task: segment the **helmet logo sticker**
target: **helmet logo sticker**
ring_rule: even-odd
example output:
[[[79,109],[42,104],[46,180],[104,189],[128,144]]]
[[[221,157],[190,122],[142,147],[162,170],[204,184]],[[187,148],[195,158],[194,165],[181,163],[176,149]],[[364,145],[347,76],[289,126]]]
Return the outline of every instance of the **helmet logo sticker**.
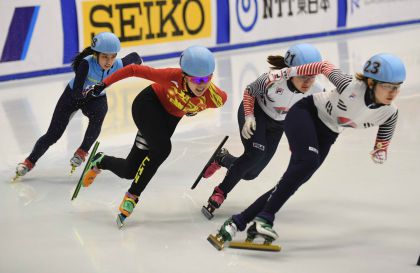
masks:
[[[94,47],[95,47],[97,42],[97,38],[95,36],[92,40],[91,46]]]

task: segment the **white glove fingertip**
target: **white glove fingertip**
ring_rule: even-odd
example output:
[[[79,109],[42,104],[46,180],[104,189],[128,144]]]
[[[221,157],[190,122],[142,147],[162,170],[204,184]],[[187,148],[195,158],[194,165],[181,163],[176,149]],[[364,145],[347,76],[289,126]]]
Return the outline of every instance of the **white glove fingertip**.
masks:
[[[243,128],[241,132],[241,134],[243,138],[247,139],[245,128]]]

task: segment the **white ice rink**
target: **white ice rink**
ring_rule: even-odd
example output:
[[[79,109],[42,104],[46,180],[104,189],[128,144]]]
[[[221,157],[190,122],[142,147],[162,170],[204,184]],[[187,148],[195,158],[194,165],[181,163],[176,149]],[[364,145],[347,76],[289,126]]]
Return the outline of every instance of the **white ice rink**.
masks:
[[[47,272],[74,273],[115,272],[244,273],[309,273],[375,273],[420,273],[420,267],[416,265],[420,250],[420,25],[308,40],[320,50],[323,57],[350,73],[361,71],[364,61],[376,53],[387,52],[399,55],[406,64],[408,75],[396,103],[399,107],[398,125],[388,153],[389,159],[382,167],[371,162],[369,154],[374,143],[377,128],[366,130],[346,130],[338,139],[321,169],[291,198],[277,215],[274,227],[280,236],[278,242],[283,248],[281,252],[275,253],[228,249],[219,252],[206,241],[208,235],[215,232],[227,217],[244,209],[261,194],[276,184],[286,167],[290,155],[286,138],[282,139],[275,157],[255,181],[239,183],[212,220],[208,220],[199,212],[214,188],[223,178],[225,170],[207,180],[203,179],[194,191],[189,188],[212,152],[225,134],[231,136],[226,145],[233,154],[239,155],[242,151],[236,119],[237,108],[241,100],[244,87],[267,69],[266,56],[270,54],[283,54],[292,43],[288,43],[217,53],[216,83],[229,94],[228,102],[222,109],[205,111],[194,117],[185,117],[178,127],[172,139],[173,147],[172,153],[145,190],[136,209],[123,230],[118,230],[115,220],[120,202],[131,181],[121,179],[105,170],[89,189],[82,188],[77,199],[71,203],[70,198],[82,169],[70,177],[69,159],[80,144],[88,121],[80,112],[74,116],[62,138],[39,160],[35,168],[19,182],[10,183],[16,164],[28,156],[36,140],[46,132],[56,103],[72,74],[67,74],[0,83],[1,158],[0,163],[0,273],[43,273]],[[147,83],[140,79],[129,79],[114,85],[108,91],[109,111],[99,138],[101,142],[99,150],[111,155],[125,157],[131,148],[136,132],[131,116],[131,101]],[[177,66],[177,59],[147,64],[157,67]],[[237,238],[246,237],[244,231]]]

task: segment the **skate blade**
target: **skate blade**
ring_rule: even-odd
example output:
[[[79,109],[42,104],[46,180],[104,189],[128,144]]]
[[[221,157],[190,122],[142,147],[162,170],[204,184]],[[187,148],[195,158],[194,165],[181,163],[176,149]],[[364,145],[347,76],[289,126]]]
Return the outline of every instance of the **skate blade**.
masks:
[[[13,183],[19,181],[20,181],[21,177],[20,175],[16,175],[12,178],[11,178],[10,182]]]
[[[125,224],[124,223],[124,222],[126,218],[124,215],[120,214],[119,213],[116,220],[118,228],[121,229],[123,228]]]
[[[217,235],[215,236],[211,234],[210,234],[207,239],[216,249],[220,251],[221,250],[224,248],[224,241],[218,236]]]
[[[207,207],[203,206],[201,210],[202,214],[209,220],[211,220],[214,216],[209,210]]]
[[[242,242],[234,241],[229,243],[229,248],[244,249],[251,250],[270,251],[277,252],[281,250],[281,247],[278,245],[258,243],[248,242]]]
[[[70,171],[69,176],[73,176],[71,175],[75,172],[76,168],[77,167],[72,166]]]

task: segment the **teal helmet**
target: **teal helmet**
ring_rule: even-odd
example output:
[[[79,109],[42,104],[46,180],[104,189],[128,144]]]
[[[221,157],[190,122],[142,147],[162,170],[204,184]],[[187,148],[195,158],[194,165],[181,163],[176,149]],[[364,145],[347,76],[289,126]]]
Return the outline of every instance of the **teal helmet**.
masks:
[[[289,67],[297,66],[315,62],[319,62],[323,60],[322,59],[320,52],[313,46],[309,44],[301,43],[303,44],[298,44],[291,46],[288,50],[285,55],[285,64]]]
[[[366,77],[371,78],[375,80],[380,82],[395,83],[402,83],[406,77],[406,73],[405,66],[401,59],[394,55],[386,53],[381,53],[371,57],[364,65],[363,74]]]
[[[101,53],[110,54],[114,54],[119,52],[121,47],[120,42],[120,41],[116,35],[110,32],[102,32],[93,37],[91,45],[91,49]]]
[[[211,51],[205,47],[201,46],[191,46],[183,51],[180,57],[180,66],[183,72],[190,76],[201,77],[209,76],[214,72],[215,68],[215,59]]]

